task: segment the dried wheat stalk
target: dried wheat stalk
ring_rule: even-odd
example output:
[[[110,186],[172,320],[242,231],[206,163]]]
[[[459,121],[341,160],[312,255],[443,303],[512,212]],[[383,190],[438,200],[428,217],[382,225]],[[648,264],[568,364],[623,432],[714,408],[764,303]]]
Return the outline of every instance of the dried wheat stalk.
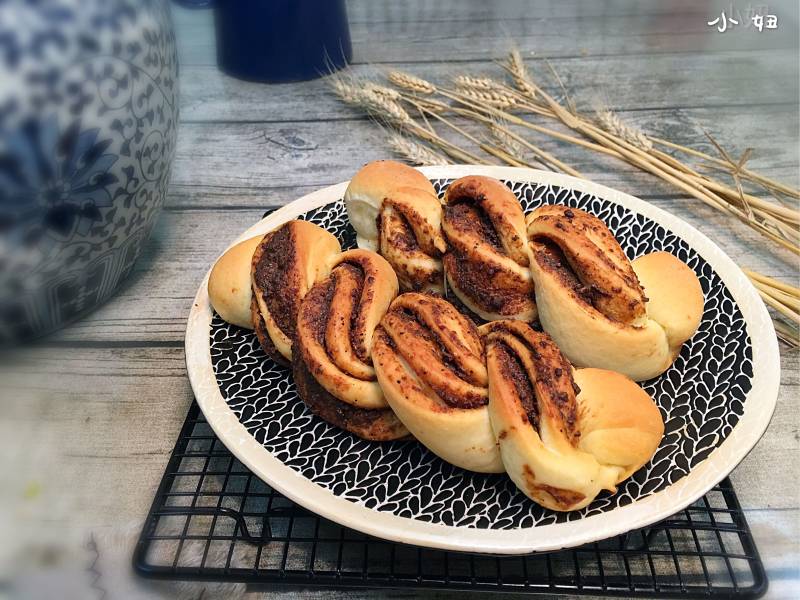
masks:
[[[648,151],[652,150],[653,144],[642,131],[625,122],[609,109],[596,111],[597,121],[603,129],[632,144],[643,150]]]
[[[453,164],[445,156],[420,143],[416,142],[408,137],[396,132],[392,132],[387,138],[387,142],[394,152],[408,160],[411,163],[415,165],[444,165]]]
[[[515,48],[510,52],[508,60],[508,69],[517,88],[523,93],[527,95],[532,99],[536,99],[536,93],[530,76],[519,51]]]
[[[387,77],[389,81],[398,87],[417,94],[428,95],[435,92],[435,86],[423,79],[407,73],[398,71],[391,71]]]

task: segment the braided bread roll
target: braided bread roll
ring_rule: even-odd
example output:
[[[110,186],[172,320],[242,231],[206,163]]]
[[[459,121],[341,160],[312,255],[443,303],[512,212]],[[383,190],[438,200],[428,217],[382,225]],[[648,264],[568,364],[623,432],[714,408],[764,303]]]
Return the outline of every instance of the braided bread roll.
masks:
[[[581,210],[562,206],[545,205],[528,214],[528,233],[532,254],[531,270],[536,287],[536,298],[541,324],[572,363],[578,366],[596,367],[620,372],[638,381],[654,377],[665,371],[679,354],[682,344],[696,332],[702,316],[704,299],[701,286],[694,272],[678,259],[665,252],[659,252],[629,261],[616,239],[601,220]]]
[[[498,180],[481,176],[467,176],[456,180],[448,187],[444,199],[445,208],[442,224],[448,247],[443,260],[448,287],[467,308],[481,318],[488,321],[507,318],[530,321],[536,319],[537,312],[533,294],[534,288],[529,267],[530,257],[525,230],[525,218],[520,204],[513,192]]]
[[[378,380],[387,400],[399,418],[416,438],[438,456],[456,466],[479,472],[503,472],[503,467],[488,416],[488,382],[482,341],[473,323],[442,298],[416,293],[404,293],[395,300],[376,331],[372,355]]]
[[[518,321],[497,321],[481,326],[485,336],[489,385],[489,411],[493,428],[496,432],[505,469],[520,490],[537,503],[554,510],[567,511],[587,506],[603,488],[615,493],[617,484],[646,463],[654,453],[663,434],[663,420],[652,399],[632,381],[617,373],[593,369],[574,372],[551,338]]]
[[[376,253],[361,249],[343,252],[332,262],[330,274],[313,286],[303,300],[298,314],[293,363],[294,380],[300,396],[314,413],[331,423],[368,440],[391,440],[407,436],[408,432],[391,410],[377,381],[370,357],[375,329],[398,292],[397,278],[388,262]]]
[[[359,247],[376,251],[386,258],[396,272],[401,289],[443,293],[443,282],[441,256],[446,249],[441,229],[442,208],[432,184],[421,172],[404,164],[385,160],[368,163],[352,178],[344,195],[344,200],[350,221],[357,233],[357,242]]]
[[[278,363],[289,366],[292,356],[292,344],[295,334],[297,315],[301,301],[313,284],[330,271],[332,261],[341,251],[340,245],[335,236],[315,224],[300,220],[294,220],[283,224],[264,236],[252,255],[251,272],[252,296],[251,307],[251,317],[257,337],[266,354]]]

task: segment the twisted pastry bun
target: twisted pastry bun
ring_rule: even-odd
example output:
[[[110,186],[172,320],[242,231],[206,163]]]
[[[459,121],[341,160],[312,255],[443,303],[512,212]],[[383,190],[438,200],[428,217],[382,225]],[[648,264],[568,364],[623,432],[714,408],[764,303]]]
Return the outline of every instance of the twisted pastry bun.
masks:
[[[250,276],[252,256],[263,236],[256,236],[235,245],[226,251],[215,263],[209,276],[208,285],[208,292],[210,301],[214,309],[225,321],[246,329],[253,329],[251,314],[251,307],[252,295]]]
[[[467,176],[450,183],[444,198],[445,207],[442,224],[448,247],[443,260],[448,287],[463,305],[481,318],[488,321],[507,318],[530,321],[536,319],[537,312],[533,294],[534,288],[529,267],[530,258],[525,229],[525,218],[520,204],[513,192],[498,180],[481,176]]]
[[[531,271],[535,282],[536,300],[543,329],[548,332],[564,354],[577,366],[596,367],[620,372],[638,381],[655,377],[666,370],[680,352],[681,345],[695,333],[701,320],[704,300],[700,283],[691,269],[672,255],[660,252],[629,261],[616,239],[601,220],[579,209],[546,204],[529,214],[527,232],[532,253]]]
[[[480,328],[485,335],[489,386],[489,412],[506,471],[520,490],[537,503],[554,510],[567,511],[587,506],[603,488],[615,493],[616,485],[648,461],[657,447],[663,433],[663,424],[658,409],[648,395],[633,382],[620,374],[594,369],[575,372],[549,336],[535,331],[527,324],[516,321],[495,321]]]
[[[301,301],[313,284],[330,271],[332,261],[341,251],[340,244],[334,236],[320,227],[307,221],[294,220],[283,224],[271,232],[265,235],[253,253],[251,267],[251,282],[252,286],[251,317],[257,337],[264,351],[276,362],[288,366],[292,357],[292,344],[295,334],[297,315]]]
[[[344,199],[350,221],[357,233],[357,246],[379,252],[392,266],[398,277],[401,289],[443,293],[443,282],[441,256],[445,250],[445,243],[441,230],[442,208],[431,182],[421,173],[412,167],[392,161],[376,161],[367,164],[352,178],[344,195]]]
[[[448,302],[438,297],[415,293],[405,293],[395,299],[376,331],[372,354],[378,381],[391,407],[412,434],[435,454],[453,465],[477,472],[503,472],[503,467],[488,416],[488,382],[482,341],[473,323]]]
[[[300,396],[314,413],[331,423],[368,440],[390,440],[405,437],[409,433],[391,410],[377,381],[370,357],[375,329],[398,292],[397,278],[388,262],[376,253],[361,248],[341,253],[332,263],[330,274],[314,285],[303,300],[298,314],[293,363],[294,380]]]

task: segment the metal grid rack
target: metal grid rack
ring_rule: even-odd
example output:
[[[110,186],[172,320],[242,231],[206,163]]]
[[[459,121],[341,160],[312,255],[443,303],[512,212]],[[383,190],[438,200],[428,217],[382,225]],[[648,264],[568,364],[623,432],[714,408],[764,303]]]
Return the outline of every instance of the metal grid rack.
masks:
[[[245,582],[253,584],[298,584],[306,586],[432,589],[489,592],[588,594],[660,597],[760,597],[767,589],[766,575],[740,505],[728,478],[692,506],[655,526],[571,550],[514,557],[501,557],[430,550],[376,539],[327,521],[294,504],[254,476],[217,439],[198,407],[193,403],[157,492],[134,554],[134,568],[146,578]]]

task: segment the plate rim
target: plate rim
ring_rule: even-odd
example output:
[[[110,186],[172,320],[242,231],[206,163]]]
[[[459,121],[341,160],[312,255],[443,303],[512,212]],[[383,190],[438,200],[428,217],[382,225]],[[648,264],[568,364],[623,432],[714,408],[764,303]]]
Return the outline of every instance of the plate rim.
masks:
[[[704,234],[678,217],[631,195],[600,184],[556,173],[523,168],[476,165],[450,165],[418,168],[430,179],[455,178],[465,175],[484,175],[506,180],[558,186],[594,195],[647,217],[679,236],[713,268],[735,300],[743,316],[752,345],[753,384],[745,398],[743,414],[726,439],[686,476],[660,491],[622,507],[573,521],[506,530],[488,529],[431,523],[376,510],[335,495],[277,459],[249,434],[224,399],[217,385],[210,354],[210,332],[212,311],[207,292],[208,270],[195,296],[188,320],[185,342],[185,357],[190,383],[196,399],[210,426],[222,443],[259,478],[292,501],[317,514],[341,525],[382,539],[444,550],[504,554],[523,554],[558,550],[608,538],[649,525],[673,515],[704,495],[740,463],[764,434],[775,409],[780,382],[780,360],[777,338],[766,307],[754,287],[735,262]],[[272,213],[247,229],[232,242],[229,247],[309,211],[341,198],[349,182],[345,181],[304,195]]]

